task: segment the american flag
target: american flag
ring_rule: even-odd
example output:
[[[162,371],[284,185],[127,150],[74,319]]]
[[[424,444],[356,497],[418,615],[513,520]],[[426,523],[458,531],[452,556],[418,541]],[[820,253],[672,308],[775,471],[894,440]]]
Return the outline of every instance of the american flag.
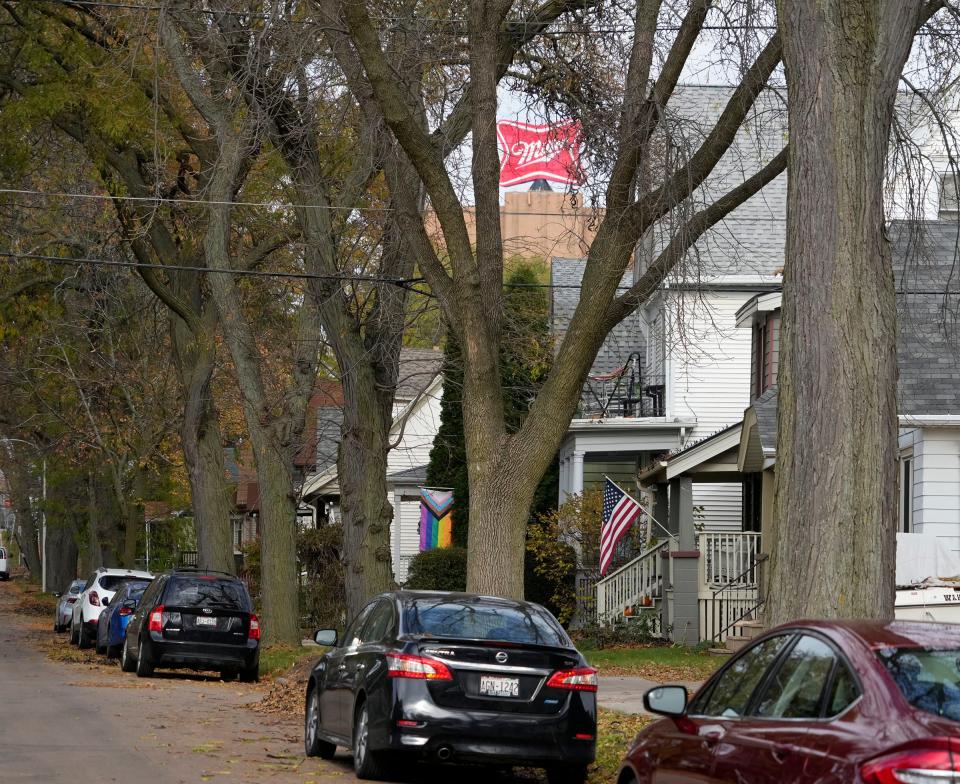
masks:
[[[608,478],[606,478],[603,496],[603,502],[600,555],[600,574],[604,575],[607,571],[613,558],[616,545],[644,509],[640,504],[622,490]]]

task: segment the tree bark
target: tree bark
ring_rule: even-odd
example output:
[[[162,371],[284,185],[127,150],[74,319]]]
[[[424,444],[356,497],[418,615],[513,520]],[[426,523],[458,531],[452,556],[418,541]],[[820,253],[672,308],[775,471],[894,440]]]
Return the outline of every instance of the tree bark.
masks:
[[[373,595],[394,585],[390,541],[390,526],[394,510],[388,501],[388,490],[386,481],[388,448],[392,419],[393,388],[379,389],[370,365],[364,362],[343,375],[344,405],[338,461],[338,471],[344,532],[345,590],[348,618],[353,618]]]
[[[800,616],[889,618],[893,615],[897,472],[896,349],[894,284],[882,204],[885,161],[897,83],[919,20],[922,0],[871,2],[780,0],[778,6],[787,77],[790,144],[786,253],[779,376],[779,421],[768,619],[774,625]]]
[[[210,329],[193,332],[176,314],[171,314],[170,325],[174,359],[184,396],[184,412],[180,430],[182,447],[190,486],[200,568],[235,573],[230,515],[230,501],[218,415],[212,394],[211,383],[215,362],[215,348],[212,322],[215,318],[212,306],[208,305],[203,324]]]

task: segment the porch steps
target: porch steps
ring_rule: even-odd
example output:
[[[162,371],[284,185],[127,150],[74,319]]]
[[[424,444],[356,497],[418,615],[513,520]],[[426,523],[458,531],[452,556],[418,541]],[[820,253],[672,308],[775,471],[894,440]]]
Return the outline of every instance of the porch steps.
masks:
[[[748,619],[737,622],[731,630],[725,641],[725,647],[720,650],[727,654],[731,654],[737,652],[748,645],[751,641],[762,634],[766,631],[766,626],[763,622],[756,620]]]

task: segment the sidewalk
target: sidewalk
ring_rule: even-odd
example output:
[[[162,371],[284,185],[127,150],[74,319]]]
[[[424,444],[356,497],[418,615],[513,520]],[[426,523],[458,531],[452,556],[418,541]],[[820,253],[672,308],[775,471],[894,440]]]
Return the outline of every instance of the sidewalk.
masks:
[[[626,713],[649,715],[643,708],[643,696],[646,691],[661,684],[653,681],[638,677],[618,676],[601,676],[599,677],[598,696],[598,703],[600,707]],[[700,686],[702,682],[681,682],[691,694]]]

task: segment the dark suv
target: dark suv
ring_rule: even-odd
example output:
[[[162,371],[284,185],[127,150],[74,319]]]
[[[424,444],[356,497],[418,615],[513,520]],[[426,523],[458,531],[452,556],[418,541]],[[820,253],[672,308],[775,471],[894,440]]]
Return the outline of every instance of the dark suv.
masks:
[[[259,674],[260,625],[245,585],[236,577],[226,573],[188,569],[177,569],[158,575],[146,591],[128,625],[121,655],[121,669],[148,678],[157,667],[184,668],[219,671],[224,681],[238,677],[244,681],[257,681]]]

